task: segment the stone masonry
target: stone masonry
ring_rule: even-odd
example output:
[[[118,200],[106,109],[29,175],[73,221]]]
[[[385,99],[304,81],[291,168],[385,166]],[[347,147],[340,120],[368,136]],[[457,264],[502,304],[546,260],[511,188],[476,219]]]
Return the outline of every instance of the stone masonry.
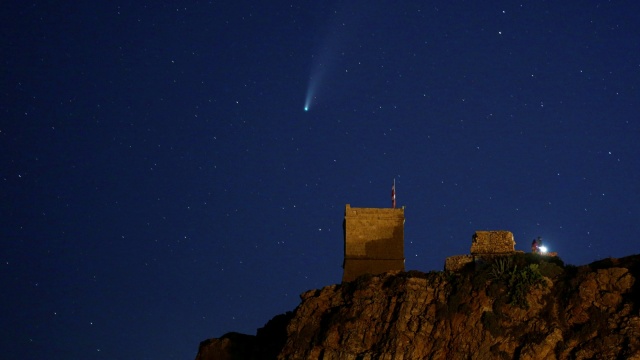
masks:
[[[476,231],[472,237],[472,243],[470,251],[471,255],[457,255],[446,258],[445,263],[445,271],[460,271],[466,264],[473,263],[481,259],[486,259],[497,256],[510,255],[515,254],[515,243],[513,234],[508,231]]]
[[[515,252],[515,243],[513,234],[508,231],[476,231],[472,238],[471,255],[494,254],[511,254]]]
[[[378,274],[390,271],[404,271],[404,208],[351,208],[348,203],[345,208],[344,231],[344,244],[345,248],[343,281],[351,281],[364,274]]]
[[[462,269],[466,265],[473,262],[475,258],[471,255],[457,255],[455,256],[447,257],[445,260],[445,270],[450,271],[458,271]]]

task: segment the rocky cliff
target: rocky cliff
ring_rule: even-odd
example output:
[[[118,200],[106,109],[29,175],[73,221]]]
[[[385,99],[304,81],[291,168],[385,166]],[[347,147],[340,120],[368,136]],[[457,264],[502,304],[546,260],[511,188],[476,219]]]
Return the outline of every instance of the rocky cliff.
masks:
[[[617,259],[610,258],[580,267],[566,266],[559,259],[530,254],[517,254],[481,263],[473,263],[459,272],[402,272],[360,277],[354,281],[307,292],[301,295],[301,304],[291,313],[277,316],[254,336],[232,333],[202,342],[196,360],[225,359],[521,359],[640,359],[640,255]]]

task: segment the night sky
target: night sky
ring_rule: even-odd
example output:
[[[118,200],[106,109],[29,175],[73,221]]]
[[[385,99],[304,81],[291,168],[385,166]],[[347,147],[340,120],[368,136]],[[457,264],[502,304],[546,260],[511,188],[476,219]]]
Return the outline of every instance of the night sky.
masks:
[[[395,178],[398,206],[405,206],[405,253],[407,270],[442,270],[446,256],[468,254],[475,230],[508,230],[514,232],[517,250],[529,250],[533,238],[541,235],[550,251],[557,251],[564,262],[580,266],[601,258],[640,254],[640,3],[633,1],[450,1],[359,1],[343,2],[228,1],[85,2],[5,1],[0,6],[1,32],[0,217],[0,352],[5,359],[194,359],[200,341],[232,331],[252,334],[274,316],[296,308],[301,292],[341,282],[344,207],[391,207],[391,186]]]

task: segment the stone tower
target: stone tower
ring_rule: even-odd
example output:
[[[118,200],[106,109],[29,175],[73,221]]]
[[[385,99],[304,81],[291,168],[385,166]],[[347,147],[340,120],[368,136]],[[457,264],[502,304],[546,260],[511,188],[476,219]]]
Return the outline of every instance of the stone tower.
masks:
[[[378,274],[394,270],[403,271],[405,262],[404,253],[404,208],[351,208],[348,203],[345,210],[344,229],[344,272],[342,282],[351,281],[363,274]]]

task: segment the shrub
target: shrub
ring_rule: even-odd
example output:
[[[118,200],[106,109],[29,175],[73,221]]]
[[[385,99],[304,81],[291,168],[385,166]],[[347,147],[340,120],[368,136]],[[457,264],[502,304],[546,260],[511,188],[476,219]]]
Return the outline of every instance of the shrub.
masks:
[[[539,263],[539,267],[540,273],[544,276],[553,279],[557,278],[560,275],[564,272],[564,270],[560,265],[559,267],[556,263],[550,262],[545,262],[547,261]]]
[[[531,287],[532,286],[540,284],[544,285],[543,277],[540,272],[538,264],[531,264],[519,271],[516,265],[509,276],[508,287],[509,291],[508,295],[509,299],[509,304],[515,305],[525,309],[529,307],[526,297]]]
[[[492,265],[490,272],[490,279],[499,281],[504,279],[511,269],[513,265],[512,266],[512,261],[511,257],[503,257],[496,260]]]
[[[489,272],[489,277],[492,283],[489,287],[497,291],[495,284],[502,284],[506,285],[508,303],[523,308],[529,307],[526,297],[531,287],[538,284],[545,285],[540,265],[540,257],[535,254],[519,254],[512,257],[504,257],[496,259],[493,263]],[[551,274],[558,271],[563,271],[553,264],[545,264],[542,269]]]

